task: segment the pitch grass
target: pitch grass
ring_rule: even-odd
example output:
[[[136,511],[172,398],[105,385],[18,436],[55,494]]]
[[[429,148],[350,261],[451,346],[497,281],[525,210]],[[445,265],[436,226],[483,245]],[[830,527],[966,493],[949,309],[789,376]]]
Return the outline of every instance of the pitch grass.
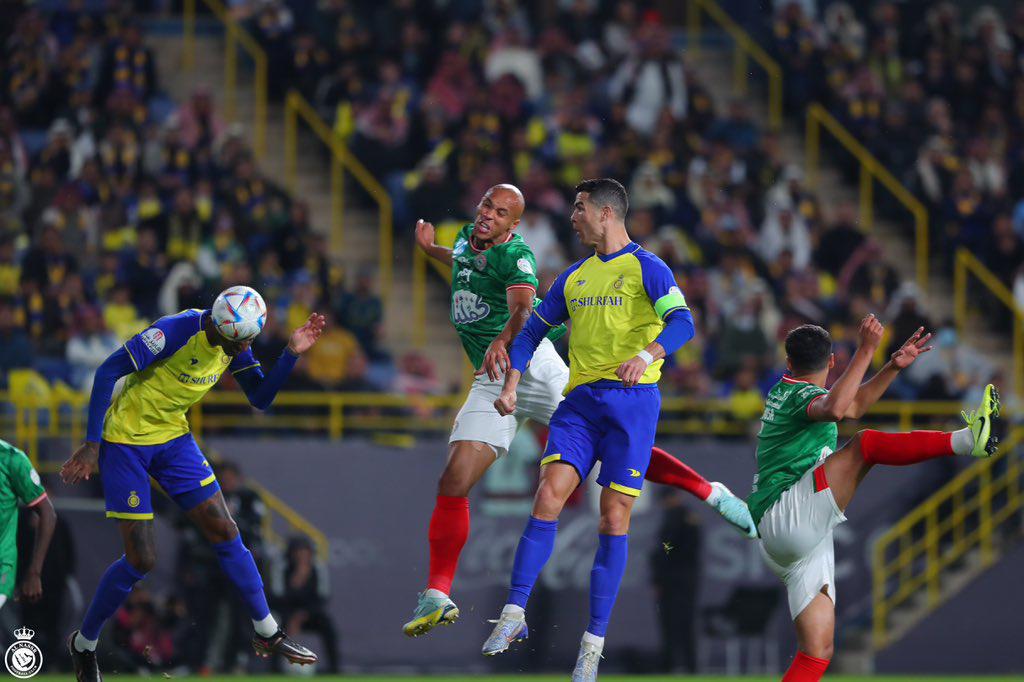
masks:
[[[564,682],[566,675],[515,675],[415,676],[356,675],[336,676],[318,675],[310,677],[278,676],[265,675],[261,676],[175,677],[165,677],[159,674],[152,677],[141,677],[113,675],[104,675],[103,679],[121,682],[157,682],[171,678],[177,682],[240,682],[244,680],[258,680],[278,682],[285,680],[319,682],[408,682],[421,679],[437,682],[459,682],[527,680],[531,682]],[[824,679],[834,682],[1023,682],[1024,677],[987,677],[976,675],[965,677],[882,676],[877,677],[841,675],[829,676]],[[605,682],[725,682],[729,680],[742,680],[746,682],[778,682],[778,677],[690,677],[684,676],[668,677],[660,675],[607,675],[600,678]],[[32,681],[47,682],[67,682],[70,676],[50,675],[38,675]]]

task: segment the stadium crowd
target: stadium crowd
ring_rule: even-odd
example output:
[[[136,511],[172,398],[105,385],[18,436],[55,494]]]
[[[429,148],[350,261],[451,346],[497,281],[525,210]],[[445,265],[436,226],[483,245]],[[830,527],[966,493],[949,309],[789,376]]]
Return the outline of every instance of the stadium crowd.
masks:
[[[160,91],[154,53],[143,41],[141,22],[125,7],[93,15],[75,3],[50,13],[25,8],[0,27],[4,64],[0,98],[0,345],[0,386],[6,386],[9,369],[32,368],[49,380],[88,391],[95,368],[121,343],[156,317],[191,307],[207,307],[218,291],[234,283],[257,284],[271,309],[269,328],[257,345],[258,356],[271,361],[284,344],[284,330],[293,328],[314,309],[331,311],[332,328],[318,352],[332,372],[298,371],[297,385],[312,388],[386,388],[391,380],[378,334],[382,311],[370,274],[348,273],[352,288],[346,287],[346,273],[328,260],[323,237],[310,228],[308,208],[262,174],[240,130],[221,121],[209,91],[199,89],[185,102],[175,103]]]
[[[788,105],[796,112],[815,99],[825,105],[917,196],[925,201],[931,217],[933,247],[948,266],[957,247],[964,246],[975,252],[1024,305],[1024,66],[1024,4],[1007,15],[986,4],[969,11],[953,2],[927,3],[881,1],[872,3],[820,2],[777,1],[772,34],[775,57],[784,65]]]
[[[945,320],[929,320],[916,308],[917,292],[900,279],[877,245],[858,230],[851,206],[824,207],[803,184],[801,170],[783,159],[778,137],[759,128],[744,100],[717,104],[683,58],[663,17],[644,2],[516,2],[454,3],[440,9],[432,3],[404,0],[392,3],[334,2],[301,5],[273,0],[235,6],[272,57],[271,90],[297,87],[345,139],[351,148],[390,189],[400,231],[422,216],[438,222],[467,220],[486,187],[510,179],[523,189],[528,204],[518,231],[536,252],[543,284],[582,253],[565,227],[572,187],[582,177],[612,176],[624,181],[631,196],[630,233],[673,266],[698,320],[698,337],[674,359],[669,390],[695,396],[730,396],[738,413],[756,417],[763,390],[781,373],[777,344],[786,330],[806,320],[828,325],[837,337],[841,361],[851,352],[849,326],[870,309],[894,322],[894,338],[906,336],[919,322],[941,330],[938,342],[954,368],[926,362],[898,387],[904,397],[957,398],[989,379],[993,369],[982,357],[956,344],[955,332]]]

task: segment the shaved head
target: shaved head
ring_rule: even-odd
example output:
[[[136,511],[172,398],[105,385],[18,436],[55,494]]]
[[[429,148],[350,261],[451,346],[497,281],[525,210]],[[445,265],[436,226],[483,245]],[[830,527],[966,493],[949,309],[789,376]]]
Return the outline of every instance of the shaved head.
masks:
[[[485,193],[478,204],[473,236],[479,243],[481,248],[487,248],[491,245],[504,242],[511,238],[511,233],[519,223],[522,214],[525,208],[525,202],[522,192],[512,184],[502,183],[489,188]]]
[[[497,192],[507,193],[510,195],[509,204],[509,209],[514,209],[513,214],[513,218],[518,220],[525,208],[525,199],[520,189],[514,185],[507,183],[501,183],[490,188],[485,194],[495,200]]]

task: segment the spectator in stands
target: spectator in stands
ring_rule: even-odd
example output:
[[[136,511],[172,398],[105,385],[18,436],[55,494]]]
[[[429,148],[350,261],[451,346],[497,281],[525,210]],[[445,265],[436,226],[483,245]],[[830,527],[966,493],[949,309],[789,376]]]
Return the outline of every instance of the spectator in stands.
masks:
[[[91,391],[92,383],[96,370],[121,344],[116,335],[105,328],[103,318],[98,309],[90,305],[83,305],[77,310],[71,330],[71,336],[66,347],[66,358],[69,365],[72,386],[87,394]]]
[[[645,137],[652,136],[662,111],[667,109],[674,120],[679,121],[686,115],[687,99],[686,83],[682,63],[671,49],[668,29],[651,20],[639,29],[639,53],[626,59],[615,73],[609,84],[612,97],[626,106],[626,121],[631,128]]]
[[[281,613],[283,625],[291,632],[308,632],[317,634],[322,638],[327,660],[327,672],[335,674],[340,670],[338,635],[328,608],[330,594],[325,567],[315,557],[312,544],[304,537],[293,537],[289,542],[285,561],[275,580],[277,607]]]
[[[300,367],[307,382],[326,390],[358,390],[367,388],[365,381],[368,368],[367,358],[357,339],[350,331],[339,325],[336,315],[328,314],[327,327],[316,346],[318,350],[313,355],[305,354],[300,362]]]
[[[370,360],[377,360],[383,321],[383,305],[381,299],[374,293],[373,274],[367,271],[359,272],[351,291],[341,295],[337,314],[339,323],[353,334]]]
[[[33,353],[31,341],[21,325],[17,324],[15,308],[9,299],[0,299],[0,347],[4,348],[0,356],[0,383],[5,389],[7,385],[7,373],[13,369],[32,367]]]

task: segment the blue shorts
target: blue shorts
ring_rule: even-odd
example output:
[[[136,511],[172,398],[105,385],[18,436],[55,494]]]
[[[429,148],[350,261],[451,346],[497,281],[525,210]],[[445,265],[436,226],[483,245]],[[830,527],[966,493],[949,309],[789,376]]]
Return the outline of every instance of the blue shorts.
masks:
[[[186,434],[167,442],[156,445],[132,445],[101,441],[99,455],[99,467],[105,498],[106,518],[137,520],[152,519],[154,515],[151,500],[150,475],[183,510],[188,511],[215,494],[219,489],[214,473],[191,434]]]
[[[560,404],[551,418],[549,439],[541,463],[564,462],[575,467],[582,481],[586,479],[596,462],[601,460],[601,468],[596,481],[601,485],[631,496],[639,496],[650,460],[661,404],[661,396],[657,385],[644,385],[624,389],[618,381],[582,385],[572,390]]]

